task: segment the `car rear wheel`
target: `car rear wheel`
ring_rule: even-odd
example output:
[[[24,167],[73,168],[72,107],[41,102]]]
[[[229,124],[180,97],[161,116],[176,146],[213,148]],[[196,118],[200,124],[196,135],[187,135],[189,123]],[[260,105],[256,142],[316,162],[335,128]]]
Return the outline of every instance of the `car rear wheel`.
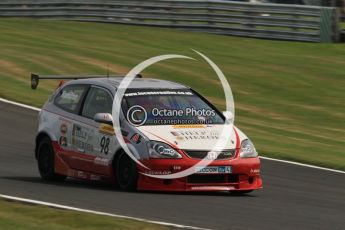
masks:
[[[138,174],[136,164],[125,152],[121,152],[117,160],[116,165],[116,179],[118,187],[123,190],[132,191],[136,190],[137,186]]]
[[[41,178],[46,181],[62,181],[66,179],[66,176],[56,174],[54,168],[54,151],[52,147],[51,142],[49,138],[45,138],[40,141],[38,148],[38,167]]]

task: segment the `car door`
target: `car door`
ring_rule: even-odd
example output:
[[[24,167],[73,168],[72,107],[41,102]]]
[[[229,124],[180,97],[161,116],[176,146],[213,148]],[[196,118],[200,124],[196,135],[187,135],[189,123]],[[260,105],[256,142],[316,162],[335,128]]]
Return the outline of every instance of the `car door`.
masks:
[[[112,125],[101,124],[94,121],[95,114],[100,113],[111,113],[113,100],[112,94],[105,88],[97,86],[91,86],[86,96],[77,121],[73,122],[72,137],[73,147],[74,145],[74,151],[82,155],[82,159],[79,159],[77,169],[92,173],[110,176],[112,174],[111,167],[111,161],[114,150],[113,148],[115,139]]]
[[[77,119],[81,104],[89,86],[87,85],[67,85],[60,90],[57,94],[53,103],[55,105],[48,108],[50,112],[52,117],[55,118],[51,122],[54,131],[58,141],[59,146],[62,150],[62,153],[69,154],[67,153],[73,150],[72,138],[73,120]]]

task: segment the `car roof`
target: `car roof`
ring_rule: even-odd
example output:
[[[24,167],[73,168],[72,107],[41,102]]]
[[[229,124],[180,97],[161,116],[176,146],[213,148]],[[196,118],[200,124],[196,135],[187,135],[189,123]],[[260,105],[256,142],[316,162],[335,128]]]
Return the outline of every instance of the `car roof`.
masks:
[[[181,84],[165,80],[156,79],[150,78],[135,78],[130,84],[127,88],[130,89],[148,89],[152,88],[159,89],[159,88],[164,89],[188,89],[190,88]],[[121,77],[110,77],[108,78],[96,78],[80,79],[69,81],[68,84],[90,84],[104,86],[104,87],[117,89],[121,83],[121,81],[125,78]]]

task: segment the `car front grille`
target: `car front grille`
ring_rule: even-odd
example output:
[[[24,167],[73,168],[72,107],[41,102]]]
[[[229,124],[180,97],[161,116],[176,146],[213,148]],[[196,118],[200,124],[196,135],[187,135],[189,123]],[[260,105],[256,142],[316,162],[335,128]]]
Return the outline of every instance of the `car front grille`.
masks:
[[[215,159],[208,159],[211,160],[219,160],[230,159],[234,157],[236,152],[236,149],[232,149],[230,150],[226,150],[218,152],[217,153],[217,158]],[[207,157],[210,151],[200,151],[188,150],[184,150],[185,153],[191,158],[199,159],[203,159],[203,158]]]

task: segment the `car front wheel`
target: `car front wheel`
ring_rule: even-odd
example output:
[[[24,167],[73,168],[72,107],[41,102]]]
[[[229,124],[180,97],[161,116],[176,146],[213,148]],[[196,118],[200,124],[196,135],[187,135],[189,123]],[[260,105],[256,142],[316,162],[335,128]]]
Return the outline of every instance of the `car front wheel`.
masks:
[[[138,174],[136,164],[125,152],[121,152],[117,160],[116,165],[116,180],[118,185],[120,189],[129,191],[133,191],[136,190],[137,186]]]

